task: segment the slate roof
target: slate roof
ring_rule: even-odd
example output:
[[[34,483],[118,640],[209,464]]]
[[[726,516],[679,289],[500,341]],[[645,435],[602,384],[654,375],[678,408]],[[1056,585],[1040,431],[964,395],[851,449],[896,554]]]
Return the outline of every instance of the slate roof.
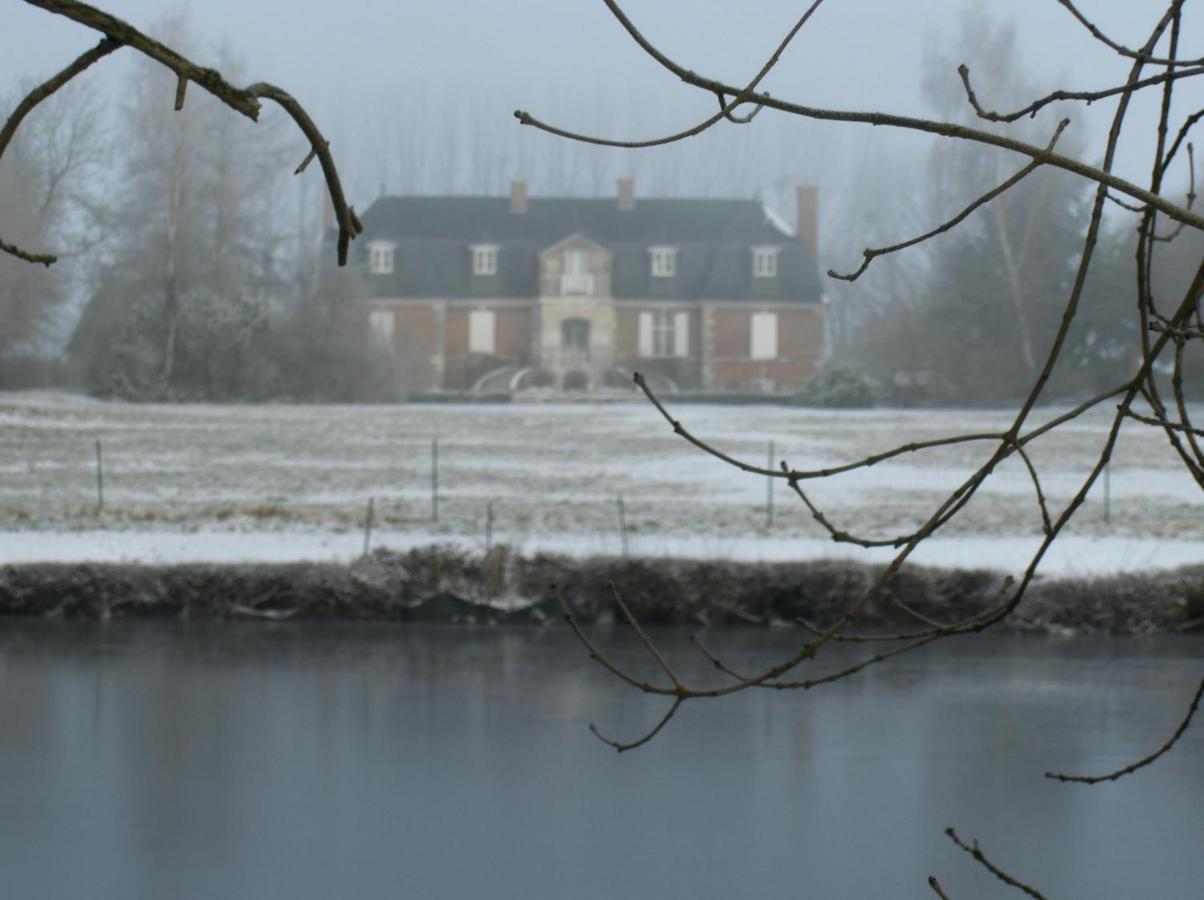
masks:
[[[539,253],[576,232],[613,252],[612,289],[613,297],[706,300],[760,300],[820,302],[820,289],[816,263],[806,246],[774,225],[757,200],[637,198],[633,209],[620,210],[614,198],[529,198],[526,213],[510,213],[509,197],[412,196],[379,198],[362,216],[365,230],[352,247],[365,272],[368,243],[379,239],[396,243],[394,275],[368,275],[373,296],[458,298],[476,296],[532,298],[538,295]],[[777,279],[751,278],[751,246],[779,245]],[[497,277],[473,277],[470,246],[481,242],[499,246]],[[676,277],[651,279],[648,248],[659,244],[677,247]]]

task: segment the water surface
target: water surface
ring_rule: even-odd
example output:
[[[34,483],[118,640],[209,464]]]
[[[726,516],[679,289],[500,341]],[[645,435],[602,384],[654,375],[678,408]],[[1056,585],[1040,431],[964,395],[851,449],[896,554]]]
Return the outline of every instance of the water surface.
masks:
[[[623,687],[586,660],[565,629],[311,625],[92,624],[9,621],[0,626],[0,859],[6,895],[18,898],[468,898],[698,898],[721,897],[932,898],[925,878],[936,873],[953,898],[1016,897],[953,847],[942,833],[950,825],[1052,898],[1199,898],[1204,892],[1204,727],[1198,726],[1159,765],[1118,783],[1091,788],[1042,779],[1045,769],[1106,771],[1152,749],[1174,729],[1204,668],[1198,640],[998,639],[946,643],[809,694],[760,691],[688,706],[654,743],[620,757],[587,732],[588,721],[628,738],[655,720],[663,703]],[[744,630],[711,634],[707,639],[743,668],[794,645],[790,633]],[[679,630],[658,634],[685,673],[713,678]],[[619,659],[646,662],[628,634],[601,632],[599,642]],[[857,648],[839,648],[829,665],[848,662]]]

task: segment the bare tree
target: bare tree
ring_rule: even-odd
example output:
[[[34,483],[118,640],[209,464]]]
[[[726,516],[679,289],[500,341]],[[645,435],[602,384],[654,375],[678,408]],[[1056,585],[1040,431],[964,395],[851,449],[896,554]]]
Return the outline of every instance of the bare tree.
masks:
[[[0,232],[25,245],[56,243],[74,257],[85,248],[86,241],[72,226],[72,219],[90,202],[88,184],[102,157],[103,151],[95,95],[84,85],[51,97],[10,144],[4,166],[0,166]],[[36,344],[45,336],[55,314],[68,297],[71,274],[61,266],[54,270],[31,265],[9,254],[0,255],[0,321],[5,322],[0,334],[0,354]]]
[[[273,117],[255,129],[229,114],[212,98],[200,96],[183,111],[172,112],[171,94],[175,86],[155,63],[144,59],[132,71],[118,130],[123,139],[113,148],[114,158],[122,163],[113,199],[95,212],[108,238],[95,268],[95,290],[72,345],[73,354],[86,362],[89,387],[133,398],[193,397],[213,399],[262,395],[266,374],[262,342],[270,314],[290,285],[282,250],[292,242],[292,227],[281,210],[284,159],[299,152],[285,141],[281,120]],[[186,20],[177,16],[156,28],[178,46],[186,46]],[[223,50],[223,69],[236,72],[241,66]]]
[[[350,241],[362,231],[362,225],[345,198],[341,182],[327,141],[300,103],[282,88],[261,81],[241,89],[228,82],[217,70],[197,65],[179,52],[104,11],[75,0],[25,0],[29,4],[70,19],[103,35],[99,43],[81,55],[54,76],[33,89],[21,100],[0,129],[0,160],[4,156],[27,116],[67,84],[98,62],[123,47],[134,49],[175,75],[174,108],[178,111],[184,108],[188,86],[194,84],[234,111],[254,121],[258,120],[263,100],[271,100],[289,115],[310,144],[310,151],[294,171],[299,175],[316,157],[326,181],[339,231],[337,249],[340,266],[346,263]],[[58,259],[51,253],[24,248],[0,235],[0,251],[28,262],[50,266]]]
[[[616,605],[664,677],[652,681],[616,665],[593,644],[561,600],[565,617],[592,658],[629,686],[666,699],[667,710],[645,734],[628,739],[610,738],[594,726],[594,732],[619,752],[641,746],[660,732],[686,702],[722,697],[752,689],[808,689],[836,681],[938,640],[983,632],[1012,617],[1023,602],[1046,552],[1075,516],[1109,460],[1121,428],[1152,427],[1164,433],[1169,449],[1204,489],[1204,432],[1192,420],[1183,389],[1186,348],[1204,337],[1200,303],[1204,288],[1204,262],[1197,253],[1172,279],[1159,274],[1156,262],[1166,254],[1165,244],[1204,231],[1204,218],[1193,210],[1194,182],[1184,203],[1166,186],[1173,165],[1194,166],[1189,138],[1204,109],[1175,121],[1172,102],[1178,82],[1204,74],[1204,58],[1186,58],[1180,48],[1183,0],[1169,0],[1146,39],[1134,49],[1105,34],[1069,0],[1056,0],[1085,30],[1085,38],[1109,46],[1125,71],[1114,85],[1095,90],[1053,92],[1014,111],[998,112],[982,106],[967,66],[948,73],[977,117],[974,124],[869,111],[822,108],[764,93],[759,85],[824,0],[813,1],[751,81],[734,85],[684,68],[650,42],[614,0],[603,0],[619,24],[650,57],[689,87],[715,96],[718,111],[688,129],[647,139],[623,140],[574,132],[517,110],[521,123],[570,140],[631,149],[674,144],[722,124],[746,124],[767,110],[808,119],[903,129],[1008,152],[1021,161],[1006,178],[962,198],[956,213],[915,236],[864,250],[860,268],[830,276],[854,282],[874,261],[931,240],[979,216],[999,217],[992,208],[1036,173],[1059,170],[1085,180],[1095,191],[1084,215],[1084,234],[1058,316],[1038,334],[1032,321],[1022,326],[1018,352],[1032,377],[1008,427],[998,432],[952,435],[933,441],[884,449],[870,457],[819,470],[797,469],[784,460],[777,471],[725,454],[673,416],[637,373],[636,382],[676,434],[740,471],[782,479],[833,540],[863,547],[895,547],[896,555],[832,622],[801,623],[798,651],[752,672],[738,669],[717,656],[696,636],[691,643],[726,680],[719,684],[686,684],[616,591]],[[996,594],[981,609],[959,620],[942,620],[913,609],[886,589],[920,544],[957,517],[1001,463],[1018,456],[1032,477],[1034,508],[1043,532],[1021,577],[1002,579]],[[1109,202],[1135,217],[1135,280],[1129,303],[1140,326],[1134,335],[1134,371],[1097,393],[1082,397],[1070,410],[1043,419],[1037,411],[1078,319]],[[907,534],[866,535],[828,518],[812,499],[809,484],[899,456],[956,443],[983,447],[979,467]],[[1066,504],[1053,504],[1046,496],[1029,449],[1044,436],[1091,410],[1108,404],[1115,410],[1092,469]],[[1042,143],[1011,127],[1056,102],[1088,102],[1117,98],[1102,162],[1090,163],[1062,150],[1067,119],[1050,128]],[[1122,178],[1112,168],[1133,96],[1145,91],[1159,92],[1161,103],[1150,176],[1144,187]],[[888,604],[913,624],[896,634],[861,634],[856,630],[860,615],[873,603]],[[826,647],[843,640],[882,646],[851,665],[828,671],[819,668]],[[1041,894],[991,864],[976,844],[965,845],[951,829],[948,836],[991,872],[1035,897]],[[1167,752],[1188,726],[1204,689],[1203,682],[1180,726],[1162,748],[1146,759],[1102,778],[1117,778]],[[1016,252],[1011,231],[997,237],[1009,246],[1015,271],[1000,278],[1021,278],[1024,262]],[[1169,387],[1156,378],[1160,367],[1171,372]],[[929,886],[941,897],[947,896],[934,877]]]

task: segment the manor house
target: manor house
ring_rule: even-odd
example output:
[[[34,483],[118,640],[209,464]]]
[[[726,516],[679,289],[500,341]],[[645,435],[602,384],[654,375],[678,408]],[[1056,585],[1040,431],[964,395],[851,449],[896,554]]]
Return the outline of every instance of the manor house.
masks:
[[[340,282],[374,336],[411,361],[420,361],[429,387],[494,392],[544,386],[567,391],[630,383],[632,371],[640,371],[660,390],[787,392],[799,389],[818,369],[824,348],[824,312],[817,270],[817,200],[815,187],[797,188],[797,226],[793,230],[755,200],[638,198],[632,179],[623,178],[613,198],[528,197],[526,182],[514,181],[509,197],[425,196],[381,197],[363,214],[364,232],[353,244],[353,276]]]

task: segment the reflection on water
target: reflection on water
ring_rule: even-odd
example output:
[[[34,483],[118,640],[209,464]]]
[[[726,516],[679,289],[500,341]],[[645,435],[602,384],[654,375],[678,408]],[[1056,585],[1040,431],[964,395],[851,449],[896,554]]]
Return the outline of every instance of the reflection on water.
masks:
[[[1054,898],[1199,898],[1204,878],[1199,836],[1204,833],[1204,727],[1197,727],[1158,766],[1119,783],[1092,788],[1046,782],[1045,769],[1104,771],[1152,749],[1178,721],[1202,670],[1200,644],[1192,641],[1010,639],[946,644],[809,694],[761,692],[685,708],[656,742],[619,757],[587,733],[588,721],[627,738],[656,719],[662,702],[625,689],[586,661],[565,629],[421,628],[379,625],[64,624],[9,621],[0,628],[0,868],[13,898],[420,898],[931,897],[925,877],[937,873],[952,897],[1013,897],[946,840],[949,824]],[[710,635],[709,641],[745,668],[793,641],[793,634],[744,630]],[[685,632],[659,635],[696,679],[713,675],[690,653]],[[622,634],[599,638],[616,655],[641,662],[638,647]],[[832,666],[856,651],[839,647]]]

